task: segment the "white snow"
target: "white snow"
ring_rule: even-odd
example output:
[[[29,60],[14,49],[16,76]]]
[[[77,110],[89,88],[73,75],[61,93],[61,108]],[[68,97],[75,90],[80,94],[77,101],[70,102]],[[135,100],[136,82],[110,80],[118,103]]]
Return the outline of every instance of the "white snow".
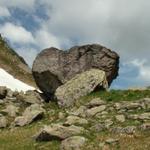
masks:
[[[14,78],[14,77],[4,70],[5,69],[0,68],[0,86],[5,86],[13,91],[18,91],[18,92],[22,91],[25,92],[29,90],[35,90],[35,88],[26,84],[23,82],[19,80]]]

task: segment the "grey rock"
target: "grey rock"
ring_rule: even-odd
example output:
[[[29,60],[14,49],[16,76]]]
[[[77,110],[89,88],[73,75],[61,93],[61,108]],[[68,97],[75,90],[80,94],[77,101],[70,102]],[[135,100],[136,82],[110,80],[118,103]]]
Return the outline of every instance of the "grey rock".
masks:
[[[146,123],[142,124],[140,127],[139,126],[140,130],[145,131],[150,131],[150,123]]]
[[[2,112],[6,112],[10,117],[16,117],[17,113],[19,112],[19,108],[12,104],[10,104],[6,106],[6,109],[2,110]]]
[[[66,120],[65,124],[70,125],[76,124],[80,125],[84,125],[89,123],[88,122],[86,119],[75,116],[68,116],[67,118],[67,122]]]
[[[28,91],[24,94],[25,93],[19,93],[16,97],[18,101],[27,102],[25,103],[33,104],[37,104],[35,103],[41,104],[44,100],[42,96],[39,92],[30,90]]]
[[[7,127],[8,121],[7,123],[7,119],[3,116],[0,116],[0,128],[3,128]]]
[[[73,115],[81,117],[86,117],[86,112],[87,108],[84,106],[80,106],[79,108],[68,113],[71,115]]]
[[[100,106],[94,107],[90,109],[89,108],[86,112],[86,115],[90,117],[94,116],[98,113],[104,111],[106,109],[106,105],[102,105]]]
[[[106,140],[105,143],[108,144],[112,144],[120,142],[119,141],[119,139],[110,138]]]
[[[105,72],[101,70],[95,69],[91,69],[91,70],[84,72],[75,76],[75,77],[68,81],[63,85],[57,88],[55,93],[56,99],[57,97],[58,105],[61,107],[69,107],[74,105],[77,99],[79,99],[81,97],[85,96],[95,90],[96,87],[100,86],[107,89],[108,85],[106,78]]]
[[[105,124],[99,123],[97,123],[91,127],[90,130],[95,131],[93,132],[97,132],[104,131],[106,129]]]
[[[130,119],[137,120],[150,120],[150,112],[145,112],[147,113],[138,114],[134,114],[128,115],[129,120]]]
[[[94,98],[96,99],[92,99],[89,103],[85,104],[86,107],[90,108],[102,105],[106,104],[106,102],[102,100],[100,99],[102,98]]]
[[[114,133],[123,134],[134,134],[136,130],[136,127],[134,126],[128,126],[123,128],[121,127],[115,127],[110,130]]]
[[[85,132],[84,128],[75,126],[73,125],[67,127],[59,124],[51,124],[50,126],[46,126],[35,136],[35,140],[38,141],[44,141],[59,140],[63,140],[72,136],[78,135],[83,133]]]
[[[68,138],[62,141],[60,148],[60,150],[82,150],[85,145],[85,144],[87,140],[85,137],[78,136],[74,136],[69,138]]]
[[[0,99],[4,99],[6,97],[7,93],[7,88],[3,86],[0,86]]]
[[[46,49],[39,53],[34,62],[33,65],[32,69],[33,75],[37,84],[40,89],[41,90],[49,97],[54,94],[56,89],[67,81],[71,79],[76,75],[82,72],[86,71],[90,69],[95,68],[105,71],[109,85],[111,84],[112,80],[116,78],[118,74],[119,64],[119,56],[114,52],[100,45],[96,44],[91,45],[77,46],[73,47],[66,51],[59,50],[56,48],[51,47],[53,48]]]
[[[32,104],[31,106],[26,108],[22,116],[16,117],[13,124],[16,126],[24,126],[31,123],[35,120],[40,119],[43,117],[45,111],[44,110],[41,106],[42,105],[36,104]]]
[[[115,117],[118,122],[123,122],[121,123],[125,122],[125,116],[123,115],[116,115]]]

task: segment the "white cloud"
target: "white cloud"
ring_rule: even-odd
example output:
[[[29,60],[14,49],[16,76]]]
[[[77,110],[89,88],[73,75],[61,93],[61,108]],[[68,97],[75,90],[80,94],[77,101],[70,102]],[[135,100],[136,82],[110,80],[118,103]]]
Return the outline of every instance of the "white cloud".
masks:
[[[5,23],[5,24],[0,26],[0,33],[5,37],[11,41],[12,43],[23,44],[21,43],[25,44],[34,43],[34,39],[31,32],[27,31],[26,29],[21,26],[10,23]]]
[[[38,46],[42,49],[50,47],[58,47],[59,48],[60,47],[58,38],[54,36],[54,35],[49,32],[48,32],[45,30],[41,28],[41,29],[36,32],[35,35],[35,39],[37,43]]]
[[[1,7],[0,5],[0,17],[10,17],[11,15],[9,11],[6,7]]]
[[[34,5],[36,0],[0,0],[0,4],[1,6],[10,7],[19,8],[24,10],[29,11],[33,9],[34,9]]]
[[[150,79],[150,67],[148,64],[147,66],[147,61],[145,60],[140,60],[136,59],[132,61],[131,64],[137,67],[139,71],[139,75],[137,76],[137,80],[140,80],[144,82],[145,81],[146,83],[147,81],[149,85]]]

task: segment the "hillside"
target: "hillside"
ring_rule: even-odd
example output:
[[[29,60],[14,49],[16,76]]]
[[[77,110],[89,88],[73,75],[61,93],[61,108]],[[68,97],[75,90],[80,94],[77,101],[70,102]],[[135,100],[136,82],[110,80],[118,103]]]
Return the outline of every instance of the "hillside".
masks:
[[[31,70],[27,64],[26,64],[25,60],[14,51],[2,37],[0,34],[0,68],[2,68],[12,75],[16,78],[20,80],[33,86],[35,86],[35,85],[34,81],[32,77]]]
[[[43,103],[42,105],[36,104],[29,105],[30,93],[22,97],[21,94],[15,101],[15,97],[13,97],[14,101],[13,102],[7,97],[0,106],[1,121],[0,140],[1,150],[27,150],[25,149],[34,150],[36,149],[41,150],[132,150],[148,150],[150,145],[150,120],[150,90],[135,90],[137,91],[129,90],[112,90],[108,91],[94,92],[86,96],[81,98],[76,105],[71,109],[67,109],[59,108],[55,102]],[[21,96],[23,100],[18,103],[17,99],[21,100]],[[29,119],[30,122],[23,121]],[[28,102],[28,105],[22,105]],[[67,136],[66,140],[63,138]],[[80,146],[84,146],[81,149]],[[72,143],[72,148],[70,148]],[[8,121],[6,124],[6,120]],[[37,92],[36,95],[37,98]]]

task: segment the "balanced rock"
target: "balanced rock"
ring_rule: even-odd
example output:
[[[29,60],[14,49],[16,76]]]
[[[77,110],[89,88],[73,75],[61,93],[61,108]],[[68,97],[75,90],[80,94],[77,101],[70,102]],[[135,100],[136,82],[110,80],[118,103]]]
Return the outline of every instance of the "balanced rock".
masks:
[[[36,83],[40,89],[42,91],[49,97],[54,94],[55,91],[58,87],[74,77],[75,75],[93,68],[99,69],[105,71],[109,85],[110,85],[113,80],[114,79],[118,76],[119,62],[119,56],[114,52],[102,46],[97,44],[92,44],[94,45],[75,46],[66,51],[63,51],[56,48],[51,47],[51,48],[43,50],[41,53],[39,53],[35,60],[33,64],[32,70]]]
[[[106,79],[106,75],[104,71],[97,69],[90,69],[90,70],[77,75],[75,77],[68,81],[63,85],[57,88],[55,95],[58,101],[59,106],[64,107],[68,107],[73,106],[76,100],[83,96],[85,96],[95,90],[95,88],[100,87],[107,88],[108,86],[107,80]]]

